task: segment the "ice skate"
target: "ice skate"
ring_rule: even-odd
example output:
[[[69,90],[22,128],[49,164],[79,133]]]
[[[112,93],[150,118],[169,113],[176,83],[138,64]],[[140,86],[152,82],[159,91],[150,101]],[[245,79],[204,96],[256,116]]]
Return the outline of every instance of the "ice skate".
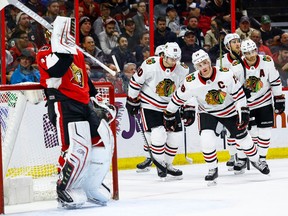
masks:
[[[206,181],[208,186],[213,186],[217,184],[218,172],[218,167],[217,167],[213,169],[209,169],[208,175],[205,176],[205,181]]]
[[[270,170],[267,163],[265,162],[267,161],[262,161],[260,160],[256,162],[251,161],[252,166],[256,168],[258,170],[263,174],[268,175],[270,172]]]
[[[137,169],[136,172],[149,172],[153,163],[152,159],[148,157],[145,159],[146,160],[136,165]]]
[[[174,180],[172,179],[177,180],[181,180],[183,179],[182,174],[183,176],[183,172],[180,170],[173,167],[172,164],[168,164],[170,165],[167,165],[167,174],[169,174],[169,179]],[[167,177],[168,179],[168,176]]]
[[[63,190],[58,187],[57,188],[57,194],[58,208],[77,209],[82,207],[85,203],[87,199],[85,192],[83,190],[71,189]]]
[[[243,159],[238,159],[238,160],[235,164],[233,168],[234,170],[234,174],[236,175],[240,174],[244,174],[245,172],[245,170],[247,166],[247,159],[245,158]]]
[[[167,169],[166,172],[163,171],[157,167],[157,173],[160,178],[160,179],[165,180],[165,179],[167,175]]]
[[[227,168],[228,166],[228,171],[233,171],[233,170],[235,163],[235,156],[233,155],[232,154],[230,158],[226,163]]]

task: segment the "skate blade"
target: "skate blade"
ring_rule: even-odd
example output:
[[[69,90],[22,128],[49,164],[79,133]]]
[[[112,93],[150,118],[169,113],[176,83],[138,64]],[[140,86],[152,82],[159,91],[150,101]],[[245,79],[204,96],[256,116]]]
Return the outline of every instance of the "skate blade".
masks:
[[[236,175],[240,175],[245,173],[245,169],[239,171],[235,171],[234,169],[234,174]]]
[[[137,169],[136,172],[139,173],[149,172],[151,169],[150,167],[147,167],[143,169]]]
[[[77,203],[79,204],[73,203],[68,203],[60,201],[58,201],[58,208],[67,209],[79,209],[83,207],[84,203]]]
[[[228,167],[228,171],[234,171],[233,165],[232,167],[228,166],[227,169]]]
[[[210,187],[218,185],[217,184],[217,180],[213,180],[211,181],[207,181],[207,186]]]
[[[94,204],[98,205],[99,206],[107,206],[107,202],[94,199],[92,199],[88,198],[88,202]]]
[[[183,178],[183,176],[165,176],[167,177],[163,177],[161,178],[160,176],[160,180],[164,182],[177,181],[184,179]]]

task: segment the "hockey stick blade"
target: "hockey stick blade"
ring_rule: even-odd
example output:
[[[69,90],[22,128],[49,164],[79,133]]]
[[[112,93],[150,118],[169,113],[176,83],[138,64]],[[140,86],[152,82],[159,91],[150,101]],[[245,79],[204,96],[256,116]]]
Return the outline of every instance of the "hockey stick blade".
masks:
[[[140,123],[137,117],[136,118],[136,114],[134,117],[137,125],[139,128],[141,134],[143,138],[145,143],[148,147],[148,150],[150,157],[157,168],[159,168],[161,171],[166,173],[167,172],[167,168],[165,167],[156,160],[155,159],[152,154],[149,143],[148,142],[145,136],[144,131],[143,131]]]
[[[1,9],[10,4],[16,7],[20,10],[22,11],[32,18],[37,22],[43,26],[45,28],[51,32],[52,32],[53,28],[53,26],[42,17],[40,16],[22,3],[17,0],[0,0],[0,7]],[[93,56],[88,53],[80,47],[77,45],[76,44],[77,49],[78,49],[85,55],[93,60],[100,66],[109,73],[114,76],[116,75],[116,72],[112,70],[108,67]]]

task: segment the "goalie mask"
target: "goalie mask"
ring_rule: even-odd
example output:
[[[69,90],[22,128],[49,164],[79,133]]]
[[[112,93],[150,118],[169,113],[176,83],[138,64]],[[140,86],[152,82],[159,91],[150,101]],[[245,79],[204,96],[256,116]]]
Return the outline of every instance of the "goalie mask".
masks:
[[[77,54],[76,46],[75,41],[75,19],[73,18],[67,17],[57,16],[54,22],[53,23],[53,29],[51,37],[51,42],[52,52],[62,53],[73,54]]]

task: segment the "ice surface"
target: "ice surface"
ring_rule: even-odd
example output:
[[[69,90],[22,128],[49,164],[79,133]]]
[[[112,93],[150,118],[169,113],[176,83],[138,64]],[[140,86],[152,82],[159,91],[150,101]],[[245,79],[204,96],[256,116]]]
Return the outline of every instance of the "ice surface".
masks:
[[[218,184],[209,188],[204,180],[204,176],[209,172],[205,164],[197,164],[178,166],[176,167],[183,170],[184,176],[183,180],[164,182],[158,179],[155,168],[152,168],[150,172],[144,173],[136,173],[136,170],[131,170],[119,171],[120,201],[110,201],[106,207],[90,207],[74,210],[57,209],[57,205],[56,201],[50,201],[12,206],[7,206],[5,211],[7,215],[52,216],[56,215],[83,216],[135,216],[187,216],[241,216],[245,215],[250,216],[256,215],[263,216],[288,216],[288,159],[283,159],[279,160],[267,160],[271,171],[270,176],[265,176],[253,168],[242,175],[234,175],[232,171],[228,171],[224,163],[219,163],[219,173]]]

